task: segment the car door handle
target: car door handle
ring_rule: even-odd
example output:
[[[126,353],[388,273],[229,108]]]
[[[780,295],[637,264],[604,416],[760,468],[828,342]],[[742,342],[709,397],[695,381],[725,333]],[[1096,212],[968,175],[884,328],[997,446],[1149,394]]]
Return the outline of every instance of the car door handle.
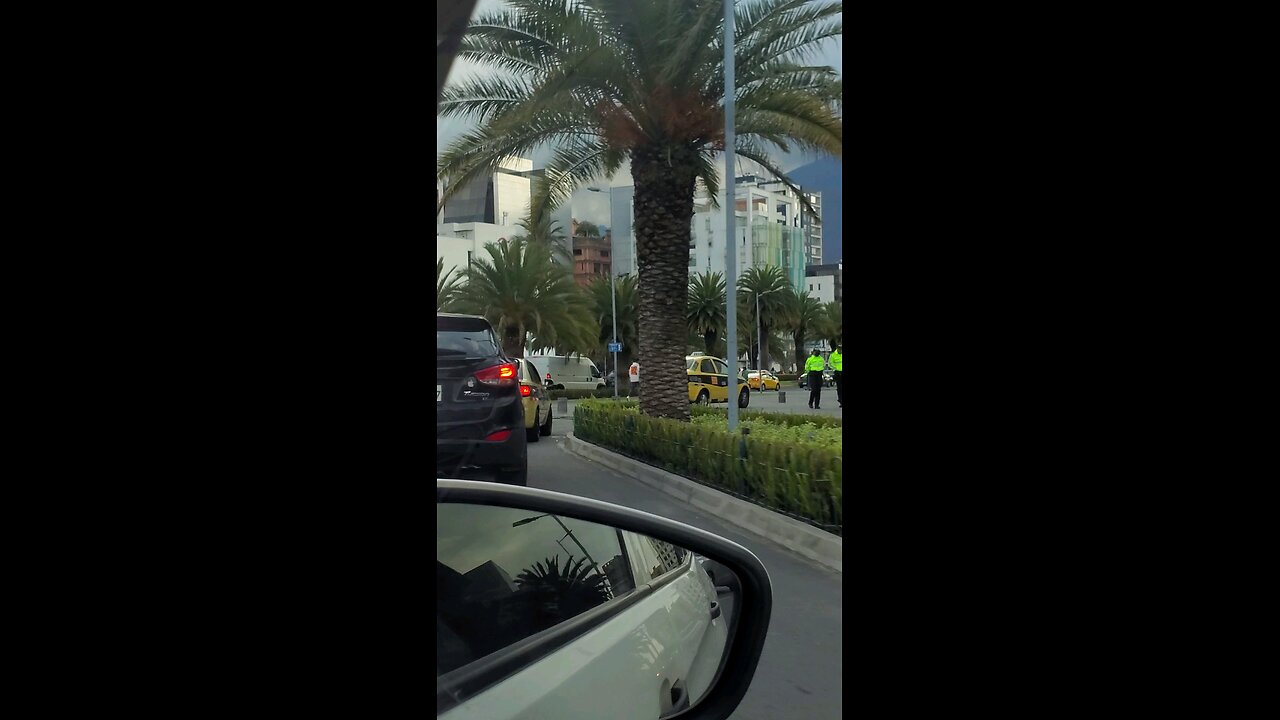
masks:
[[[717,619],[721,617],[722,611],[718,602],[713,600],[710,604],[710,616],[712,620]]]

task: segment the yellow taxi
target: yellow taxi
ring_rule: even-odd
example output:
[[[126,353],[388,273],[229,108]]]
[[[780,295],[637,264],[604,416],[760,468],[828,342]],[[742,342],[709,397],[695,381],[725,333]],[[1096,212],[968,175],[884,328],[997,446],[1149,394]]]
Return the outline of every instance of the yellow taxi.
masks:
[[[720,403],[728,403],[729,387],[726,362],[722,359],[705,355],[686,356],[688,396],[690,402],[705,405],[713,402]],[[746,380],[739,369],[736,387],[739,408],[747,408],[750,401],[750,394]]]
[[[527,442],[537,442],[541,436],[550,435],[552,430],[552,402],[543,381],[543,376],[531,361],[524,359],[515,359],[518,367],[519,391],[524,412]]]
[[[777,391],[780,387],[780,382],[777,377],[768,369],[763,371],[751,371],[747,373],[748,383],[753,390],[772,390]]]

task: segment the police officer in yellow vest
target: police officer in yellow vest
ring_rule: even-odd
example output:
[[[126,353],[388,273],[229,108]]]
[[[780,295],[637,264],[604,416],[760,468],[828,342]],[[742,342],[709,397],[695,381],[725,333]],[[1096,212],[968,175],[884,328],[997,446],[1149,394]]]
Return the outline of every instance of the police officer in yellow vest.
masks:
[[[821,357],[818,350],[814,349],[810,357],[806,359],[805,369],[808,374],[808,385],[810,390],[809,407],[815,409],[820,409],[820,395],[823,381],[822,376],[825,363]]]
[[[833,371],[833,378],[836,384],[838,403],[842,409],[843,397],[842,360],[841,345],[837,344],[834,350],[829,357],[829,362]]]

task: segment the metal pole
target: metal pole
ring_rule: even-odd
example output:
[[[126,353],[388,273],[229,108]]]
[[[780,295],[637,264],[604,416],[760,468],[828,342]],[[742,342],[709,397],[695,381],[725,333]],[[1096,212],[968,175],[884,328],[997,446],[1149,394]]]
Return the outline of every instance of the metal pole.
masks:
[[[615,349],[613,353],[614,365],[614,398],[618,400],[618,388],[620,380],[618,364],[617,339],[617,327],[615,274],[613,268],[613,254],[611,250],[610,276],[611,287],[612,322],[613,326],[613,340]]]
[[[760,314],[760,306],[759,302],[761,293],[757,292],[756,302],[757,320],[757,370],[760,370],[760,360],[762,356],[762,332]]]
[[[615,281],[616,273],[616,250],[610,242],[610,273],[613,341],[615,348],[618,342],[617,329],[616,300],[616,285]],[[614,368],[614,399],[618,400],[620,377],[618,363],[618,350],[613,350]],[[610,233],[615,228],[612,219],[612,188],[608,193],[609,203]],[[600,188],[592,186],[587,188],[590,192],[605,192]]]
[[[737,330],[736,305],[736,239],[735,173],[734,166],[736,142],[734,112],[735,107],[734,60],[735,39],[734,20],[734,0],[724,0],[725,142],[725,181],[726,245],[727,367],[730,389],[728,400],[728,430],[732,433],[737,429],[739,414],[736,398],[737,356],[736,334]]]

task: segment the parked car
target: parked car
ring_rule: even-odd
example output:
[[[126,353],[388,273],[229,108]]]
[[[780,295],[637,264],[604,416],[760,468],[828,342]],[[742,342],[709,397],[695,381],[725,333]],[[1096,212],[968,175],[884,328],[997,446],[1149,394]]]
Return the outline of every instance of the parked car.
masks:
[[[726,362],[722,359],[704,355],[686,355],[688,397],[690,402],[705,405],[713,402],[720,403],[727,403],[729,399],[729,387]],[[739,408],[747,408],[750,401],[750,391],[745,375],[739,370],[736,387]]]
[[[457,477],[464,469],[479,468],[499,482],[527,486],[527,445],[526,424],[521,392],[519,363],[505,355],[489,322],[484,317],[447,313],[437,313],[437,476]]]
[[[522,401],[525,420],[526,438],[528,442],[538,442],[541,436],[550,435],[552,430],[552,403],[543,382],[543,377],[532,361],[525,359],[516,359],[520,369],[519,380],[519,390]]]
[[[823,372],[823,387],[832,387],[835,385],[833,373],[832,369],[825,369]],[[808,377],[808,373],[801,373],[799,379],[799,387],[802,389],[807,389]]]
[[[747,376],[750,387],[754,390],[772,390],[776,391],[780,389],[780,382],[775,374],[768,370],[758,371],[753,371],[747,372]]]
[[[531,488],[514,489],[490,483],[437,480],[436,559],[437,717],[446,720],[519,720],[527,718],[649,720],[674,716],[724,720],[740,702],[755,671],[771,615],[771,585],[763,565],[748,550],[715,535],[650,514],[589,499]]]

